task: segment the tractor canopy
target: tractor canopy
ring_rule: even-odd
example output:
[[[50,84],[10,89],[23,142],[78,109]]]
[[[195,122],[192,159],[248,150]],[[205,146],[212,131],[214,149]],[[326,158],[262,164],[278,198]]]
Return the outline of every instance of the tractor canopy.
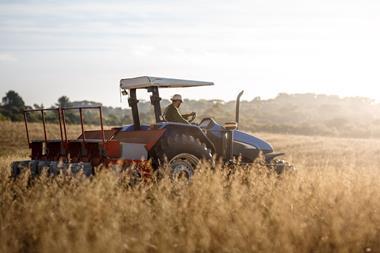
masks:
[[[136,131],[141,129],[139,114],[137,105],[139,101],[136,95],[136,89],[145,89],[153,94],[150,97],[151,102],[152,106],[153,104],[156,123],[162,122],[162,115],[160,103],[161,99],[159,95],[159,88],[180,88],[189,87],[210,86],[215,84],[212,82],[198,81],[178,79],[157,77],[145,76],[140,77],[120,79],[120,89],[122,95],[129,95],[128,103],[132,111],[132,114],[134,126],[133,126]],[[129,92],[125,91],[129,89]]]
[[[169,78],[155,77],[145,76],[141,76],[141,77],[121,79],[120,82],[120,89],[136,89],[156,87],[163,88],[180,88],[189,87],[206,86],[210,86],[215,84],[212,82],[199,81],[187,80]]]

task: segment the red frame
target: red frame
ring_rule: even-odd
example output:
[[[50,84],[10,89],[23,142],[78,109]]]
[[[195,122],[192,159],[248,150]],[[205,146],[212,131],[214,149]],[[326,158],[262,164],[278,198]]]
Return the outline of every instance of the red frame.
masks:
[[[34,109],[24,110],[24,117],[27,139],[29,147],[32,149],[32,160],[35,155],[37,160],[42,159],[58,160],[68,154],[75,154],[69,158],[81,161],[91,161],[95,166],[102,162],[106,164],[111,163],[120,162],[121,148],[120,143],[123,142],[128,143],[132,137],[139,137],[140,141],[139,143],[146,143],[145,148],[149,151],[166,130],[162,129],[158,129],[150,131],[145,131],[139,130],[127,133],[119,133],[118,129],[104,130],[102,110],[101,106],[95,106],[91,107],[78,107],[62,108]],[[50,144],[53,144],[48,139],[46,128],[45,111],[56,111],[58,115],[60,133],[61,153],[52,152],[54,158],[46,157],[46,154],[42,154],[44,150],[41,150],[41,154],[37,152],[34,156],[33,153],[33,146],[35,143],[30,139],[27,114],[31,112],[40,112],[42,117],[44,140],[38,141],[38,143],[45,143],[46,147]],[[92,147],[93,142],[86,141],[85,129],[84,128],[83,111],[89,109],[94,109],[99,110],[100,130],[93,130],[98,133],[99,146],[106,151],[108,155],[105,157],[101,156],[94,156],[92,151],[96,149],[90,147]],[[65,110],[79,110],[81,129],[81,135],[74,140],[68,140],[66,123],[65,118]],[[80,157],[77,154],[78,145],[79,145],[86,150],[86,154]],[[123,160],[123,163],[129,163],[133,162],[140,163],[145,163],[140,161]],[[91,133],[87,138],[91,140]],[[113,131],[111,137],[109,131]],[[60,157],[56,157],[57,154]]]
[[[102,106],[93,106],[89,107],[61,107],[57,108],[39,109],[30,109],[24,110],[24,119],[27,138],[29,148],[31,143],[30,140],[28,125],[27,114],[31,112],[41,112],[43,126],[44,136],[44,140],[47,145],[47,134],[46,130],[45,111],[57,111],[60,129],[60,133],[61,141],[62,145],[68,142],[67,135],[67,131],[65,118],[65,114],[64,114],[66,110],[79,110],[82,136],[82,141],[84,145],[86,143],[84,127],[83,118],[83,110],[92,109],[98,109],[99,113],[100,123],[102,135],[102,144],[105,145],[105,137],[103,124],[102,113]]]

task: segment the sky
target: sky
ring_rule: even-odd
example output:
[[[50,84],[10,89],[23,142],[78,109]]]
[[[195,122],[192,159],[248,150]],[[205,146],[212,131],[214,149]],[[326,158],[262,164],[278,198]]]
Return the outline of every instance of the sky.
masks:
[[[128,107],[126,102],[119,103],[119,79],[145,75],[207,81],[213,81],[216,85],[211,87],[162,90],[161,94],[164,99],[175,93],[180,93],[187,99],[216,99],[233,100],[240,90],[245,90],[243,99],[249,100],[255,97],[270,98],[281,92],[294,93],[314,93],[335,94],[341,96],[367,96],[380,101],[380,1],[376,0],[292,0],[178,1],[159,0],[121,1],[81,1],[66,0],[52,1],[0,0],[0,96],[12,89],[19,93],[28,104],[52,105],[62,95],[66,95],[72,100],[96,100],[106,105]]]

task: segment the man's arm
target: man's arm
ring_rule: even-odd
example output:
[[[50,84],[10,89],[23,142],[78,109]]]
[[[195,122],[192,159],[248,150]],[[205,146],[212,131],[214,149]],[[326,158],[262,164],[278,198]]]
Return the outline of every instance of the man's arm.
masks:
[[[186,118],[183,117],[178,111],[177,109],[176,112],[174,115],[175,119],[174,121],[177,122],[181,123],[190,124],[186,119]]]
[[[190,117],[191,117],[195,114],[193,111],[192,113],[184,114],[180,115],[184,118],[187,119]]]

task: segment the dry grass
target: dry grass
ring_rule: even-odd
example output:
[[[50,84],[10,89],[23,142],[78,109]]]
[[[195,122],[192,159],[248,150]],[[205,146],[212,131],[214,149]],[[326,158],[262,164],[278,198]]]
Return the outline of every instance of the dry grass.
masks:
[[[213,172],[204,167],[195,176],[191,184],[175,183],[166,178],[159,183],[146,182],[134,188],[127,187],[127,183],[109,171],[104,171],[92,180],[77,178],[57,178],[53,180],[46,178],[28,187],[25,179],[12,184],[6,179],[9,175],[9,165],[12,160],[25,158],[25,149],[10,155],[4,153],[0,158],[0,252],[7,252],[216,252],[380,252],[380,182],[379,178],[380,152],[380,140],[347,139],[259,134],[272,142],[276,149],[288,152],[288,158],[297,166],[298,172],[294,175],[286,175],[281,178],[265,173],[258,168],[238,169],[234,175],[228,178],[225,171],[220,168]],[[24,132],[16,130],[13,138],[21,141]],[[1,149],[8,149],[12,143],[1,141]]]
[[[16,122],[0,121],[0,156],[16,154],[26,156],[29,154],[25,131],[25,127],[24,122]],[[30,135],[30,139],[43,139],[44,137],[42,123],[29,123],[28,127]],[[47,130],[47,139],[60,139],[60,132],[58,124],[47,124],[46,128]],[[81,134],[81,129],[80,125],[71,125],[67,124],[67,136],[72,139],[77,137]],[[99,129],[99,126],[86,125],[85,130]]]

